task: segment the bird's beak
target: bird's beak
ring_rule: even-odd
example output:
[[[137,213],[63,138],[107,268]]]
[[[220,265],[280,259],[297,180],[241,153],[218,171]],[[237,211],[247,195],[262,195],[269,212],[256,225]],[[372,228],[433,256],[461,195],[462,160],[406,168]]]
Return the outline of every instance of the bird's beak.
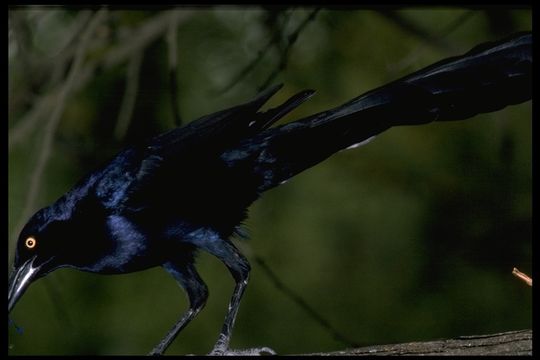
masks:
[[[42,266],[34,266],[33,263],[36,257],[32,257],[24,263],[18,268],[14,268],[11,274],[9,279],[8,290],[8,315],[16,303],[26,290],[38,273],[41,267]]]

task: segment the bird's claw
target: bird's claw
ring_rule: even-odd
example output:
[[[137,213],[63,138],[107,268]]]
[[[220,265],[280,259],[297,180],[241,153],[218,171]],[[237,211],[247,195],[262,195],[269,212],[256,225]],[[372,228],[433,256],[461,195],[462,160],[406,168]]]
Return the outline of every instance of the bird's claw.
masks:
[[[156,351],[154,348],[152,351],[147,354],[147,356],[159,356],[163,355],[162,352]]]
[[[253,356],[274,355],[278,354],[272,349],[268,347],[253,348],[243,349],[234,349],[236,350],[226,348],[216,347],[207,355],[214,356]]]

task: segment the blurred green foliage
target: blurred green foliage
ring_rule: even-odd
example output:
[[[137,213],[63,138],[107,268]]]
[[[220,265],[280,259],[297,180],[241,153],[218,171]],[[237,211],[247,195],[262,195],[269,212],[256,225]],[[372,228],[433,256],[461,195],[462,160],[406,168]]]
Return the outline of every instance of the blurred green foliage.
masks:
[[[279,277],[344,335],[362,345],[443,338],[532,327],[532,290],[510,275],[514,266],[531,273],[532,114],[530,102],[465,121],[394,128],[382,134],[366,147],[340,153],[267,194],[252,206],[246,223],[251,239],[238,244],[250,259],[260,255]],[[285,82],[285,87],[269,104],[270,108],[305,87],[317,89],[317,95],[287,118],[287,122],[328,108],[445,57],[461,54],[477,44],[531,28],[531,10],[494,8],[483,10],[436,7],[397,9],[323,9],[304,29],[288,52],[286,65],[273,82]],[[164,336],[188,304],[181,290],[168,274],[159,268],[120,276],[104,276],[61,269],[32,285],[10,316],[25,332],[21,333],[9,326],[9,354],[145,354]],[[146,9],[110,11],[93,38],[86,61],[99,63],[91,77],[68,95],[45,171],[40,178],[40,191],[32,210],[45,206],[67,191],[80,177],[114,155],[122,147],[175,126],[171,110],[166,29],[143,47],[136,96],[128,131],[120,140],[113,136],[127,84],[126,74],[131,55],[109,68],[100,63],[112,50],[144,39],[132,37],[138,29],[155,21],[163,11]],[[311,12],[311,8],[211,7],[180,9],[184,14],[176,27],[178,104],[184,122],[251,98],[280,62],[288,37]],[[9,141],[37,104],[64,82],[72,60],[69,54],[88,20],[83,10],[54,7],[18,7],[9,10]],[[335,350],[345,348],[271,282],[254,261],[251,282],[242,303],[232,341],[233,348],[269,346],[281,354]],[[220,262],[203,253],[198,261],[201,274],[211,289],[207,308],[182,332],[169,350],[168,354],[205,353],[211,349],[221,326],[234,283]],[[41,111],[32,127],[9,149],[9,238],[16,237],[45,127],[52,111]],[[269,43],[273,43],[251,72],[226,92],[222,91]],[[423,35],[395,21],[395,16],[423,31]],[[14,243],[9,243],[10,269]]]

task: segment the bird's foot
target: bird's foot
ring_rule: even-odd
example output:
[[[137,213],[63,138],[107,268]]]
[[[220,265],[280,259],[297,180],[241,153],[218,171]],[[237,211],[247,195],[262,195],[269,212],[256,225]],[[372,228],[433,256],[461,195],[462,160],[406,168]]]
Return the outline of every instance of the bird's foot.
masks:
[[[161,351],[154,349],[152,351],[147,354],[147,356],[159,356],[163,355],[162,351]]]
[[[253,356],[274,355],[278,355],[275,351],[268,347],[253,348],[245,349],[235,349],[235,350],[217,346],[207,355],[214,356]]]

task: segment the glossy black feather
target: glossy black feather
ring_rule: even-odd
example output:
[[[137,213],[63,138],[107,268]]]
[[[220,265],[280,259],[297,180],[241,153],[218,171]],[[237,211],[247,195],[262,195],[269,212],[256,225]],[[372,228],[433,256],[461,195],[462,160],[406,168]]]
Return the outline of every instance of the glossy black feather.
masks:
[[[258,176],[257,192],[262,192],[279,184],[300,172],[318,163],[338,151],[362,142],[393,126],[425,124],[434,121],[462,120],[480,113],[490,112],[531,99],[532,77],[532,34],[523,33],[501,41],[480,45],[463,55],[446,59],[351,100],[333,109],[316,114],[289,124],[264,131],[257,135],[243,140],[241,145],[224,153],[221,157],[242,176]]]
[[[532,36],[527,32],[499,42],[479,46],[463,55],[444,60],[349,101],[338,107],[275,128],[267,128],[313,95],[313,90],[301,92],[276,108],[262,112],[259,108],[282,87],[276,86],[264,92],[251,101],[198,119],[185,126],[160,135],[143,144],[126,149],[104,166],[86,177],[54,204],[38,212],[23,231],[21,237],[44,230],[50,222],[78,224],[96,249],[94,259],[86,259],[85,270],[102,272],[103,266],[97,259],[112,246],[108,244],[129,237],[150,243],[146,248],[153,253],[167,254],[167,246],[152,245],[169,241],[169,227],[175,227],[174,235],[179,242],[185,234],[202,227],[211,229],[224,238],[228,238],[246,217],[248,207],[260,194],[343,149],[376,135],[392,126],[462,119],[483,112],[493,111],[531,98]],[[132,259],[133,270],[161,264],[163,255],[149,262],[138,257]],[[125,223],[120,232],[115,230],[120,220],[109,221],[111,216],[121,217]],[[68,266],[79,266],[80,262],[65,261]],[[91,262],[96,261],[96,267],[92,269]]]
[[[191,307],[152,353],[161,354],[178,333],[203,307],[209,292],[194,268],[194,255],[197,250],[204,250],[220,259],[233,275],[236,285],[224,326],[214,351],[220,354],[227,349],[230,333],[249,274],[249,264],[229,240],[247,215],[247,209],[264,191],[277,186],[300,172],[322,161],[338,151],[364,142],[392,126],[424,124],[433,121],[460,120],[531,99],[532,35],[525,32],[499,42],[481,45],[463,55],[447,59],[353,99],[335,108],[280,126],[270,126],[312,96],[312,90],[301,91],[279,106],[265,111],[259,110],[281,86],[271,88],[247,103],[200,118],[181,128],[173,129],[142,144],[125,149],[107,164],[85,177],[55,203],[37,212],[29,221],[20,234],[8,295],[8,313],[32,280],[64,266],[100,273],[126,273],[161,265],[175,277],[188,294]],[[30,249],[25,243],[30,237],[38,244]]]

